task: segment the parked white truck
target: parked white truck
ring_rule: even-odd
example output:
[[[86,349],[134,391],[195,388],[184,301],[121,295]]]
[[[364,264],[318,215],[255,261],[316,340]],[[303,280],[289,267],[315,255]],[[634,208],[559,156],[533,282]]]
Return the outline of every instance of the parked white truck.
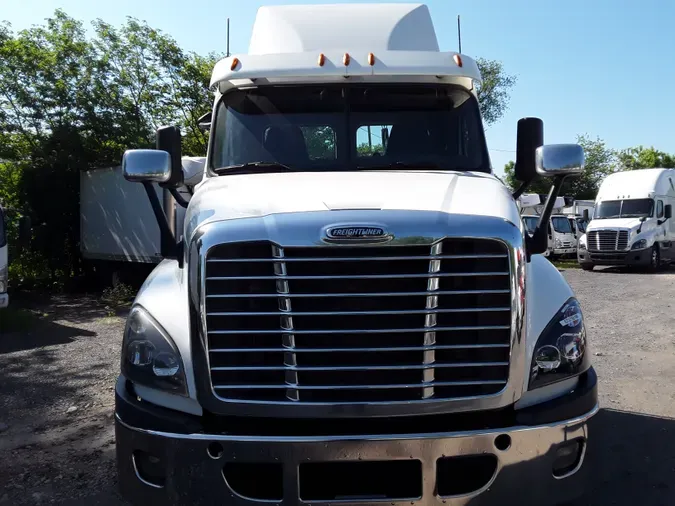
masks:
[[[562,214],[551,214],[547,226],[547,248],[543,255],[552,259],[557,257],[576,254],[577,242],[578,236],[576,232],[576,224],[570,222],[567,216]],[[521,212],[523,212],[522,219],[528,232],[531,234],[535,231],[539,223],[540,214],[544,211],[546,200],[546,196],[535,194],[529,194],[527,195],[522,195],[519,200]],[[552,212],[560,211],[565,205],[565,199],[562,197],[557,197]]]
[[[122,495],[134,504],[297,504],[301,502],[365,504],[554,504],[581,493],[589,419],[597,410],[597,379],[590,362],[582,311],[565,279],[541,254],[546,250],[546,224],[564,178],[581,172],[584,151],[577,145],[543,145],[543,123],[534,117],[519,120],[515,174],[525,187],[538,174],[554,178],[548,202],[532,235],[525,232],[514,196],[492,173],[477,101],[478,67],[468,56],[439,50],[430,14],[423,4],[266,7],[259,9],[248,54],[228,56],[215,65],[211,81],[215,95],[206,168],[187,208],[182,231],[173,231],[151,184],[174,188],[181,184],[180,131],[170,126],[158,130],[157,150],[129,150],[123,158],[124,177],[144,184],[164,235],[175,239],[136,297],[125,330],[115,407],[118,472]],[[383,138],[368,145],[368,128]]]
[[[672,244],[675,239],[675,224],[672,219],[672,207],[675,202],[675,169],[656,168],[614,173],[606,177],[600,186],[596,200],[593,217],[586,230],[586,235],[581,238],[578,251],[578,260],[583,270],[591,270],[597,265],[641,266],[656,270],[663,264],[672,262],[675,258],[675,249]]]

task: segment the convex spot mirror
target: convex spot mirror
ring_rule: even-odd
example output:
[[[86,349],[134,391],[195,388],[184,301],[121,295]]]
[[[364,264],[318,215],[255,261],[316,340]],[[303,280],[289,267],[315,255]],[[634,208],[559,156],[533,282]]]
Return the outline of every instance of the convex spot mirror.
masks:
[[[535,160],[536,172],[541,176],[572,176],[582,174],[584,167],[584,152],[582,147],[577,144],[552,144],[540,146],[536,151]]]
[[[134,149],[124,152],[122,164],[124,177],[129,181],[136,182],[150,182],[165,183],[171,178],[172,170],[172,164],[170,154],[164,150],[142,149]]]

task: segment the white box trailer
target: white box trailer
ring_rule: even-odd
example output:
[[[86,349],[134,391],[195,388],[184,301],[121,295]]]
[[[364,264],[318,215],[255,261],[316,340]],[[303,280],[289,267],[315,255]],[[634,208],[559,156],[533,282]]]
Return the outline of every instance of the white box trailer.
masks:
[[[82,256],[101,277],[103,282],[117,283],[123,273],[143,272],[162,260],[160,231],[146,192],[143,186],[128,181],[123,177],[122,166],[83,171],[80,175],[80,248]],[[193,186],[201,180],[205,157],[183,157],[182,161],[186,185],[178,190],[182,197],[189,201]],[[185,209],[173,201],[175,209],[176,230],[182,230]],[[161,203],[164,190],[157,184],[152,184]]]

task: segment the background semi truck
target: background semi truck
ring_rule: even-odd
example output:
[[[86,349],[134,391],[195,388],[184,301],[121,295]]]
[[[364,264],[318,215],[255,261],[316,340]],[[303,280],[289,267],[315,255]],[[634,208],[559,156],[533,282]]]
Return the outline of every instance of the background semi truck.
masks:
[[[535,117],[519,120],[515,176],[524,184],[513,195],[492,172],[477,100],[480,75],[475,62],[464,54],[440,52],[428,8],[418,4],[261,7],[256,18],[248,54],[237,54],[217,62],[210,81],[216,95],[210,122],[210,143],[202,178],[188,204],[181,231],[166,215],[154,184],[174,192],[183,185],[180,130],[169,126],[157,131],[157,150],[130,150],[124,154],[123,171],[127,180],[142,183],[162,234],[162,259],[138,293],[127,320],[115,403],[118,474],[122,495],[135,504],[351,503],[434,504],[555,504],[582,493],[589,418],[597,412],[597,378],[591,365],[582,311],[565,279],[545,258],[548,219],[564,179],[583,170],[583,151],[579,145],[543,145],[543,122]],[[552,188],[536,229],[529,235],[522,222],[516,199],[537,175],[552,177]],[[383,133],[383,143],[371,151],[357,150],[366,129]]]
[[[672,207],[675,202],[675,169],[656,168],[622,172],[611,174],[604,179],[600,187],[596,198],[593,218],[587,228],[586,235],[581,238],[578,251],[578,261],[584,270],[591,270],[597,265],[641,266],[656,270],[663,264],[671,263],[675,258],[675,249],[672,244],[675,239],[675,224],[672,218]]]

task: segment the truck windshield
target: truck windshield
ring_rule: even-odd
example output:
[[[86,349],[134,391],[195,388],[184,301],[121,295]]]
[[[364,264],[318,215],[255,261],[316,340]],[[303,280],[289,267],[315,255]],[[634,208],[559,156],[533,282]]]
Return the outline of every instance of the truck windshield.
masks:
[[[251,172],[275,170],[322,171],[369,169],[432,169],[491,172],[477,101],[473,95],[462,88],[451,86],[389,85],[380,84],[367,86],[274,86],[236,90],[226,94],[219,103],[216,111],[209,167],[218,174],[234,173],[243,169]]]
[[[559,233],[572,233],[571,225],[567,217],[551,217],[551,223],[554,230]]]
[[[627,200],[617,200],[600,202],[596,208],[594,219],[622,218],[625,217],[648,217],[652,216],[653,210],[653,199],[629,199]]]
[[[526,228],[529,234],[533,234],[536,228],[539,218],[535,216],[524,216],[523,219]]]

